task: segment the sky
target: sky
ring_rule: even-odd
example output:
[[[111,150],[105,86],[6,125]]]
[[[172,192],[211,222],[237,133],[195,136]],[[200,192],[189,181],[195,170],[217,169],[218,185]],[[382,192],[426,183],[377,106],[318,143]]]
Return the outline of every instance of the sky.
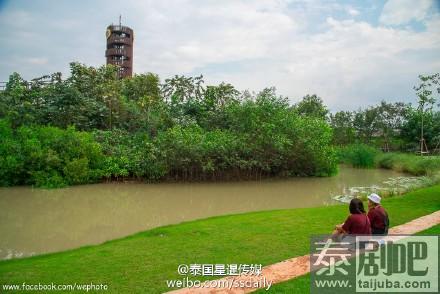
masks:
[[[307,94],[317,94],[332,111],[353,110],[375,104],[382,100],[416,102],[414,86],[418,84],[418,75],[440,72],[440,0],[376,0],[354,1],[319,0],[256,0],[252,1],[226,0],[219,1],[209,0],[140,1],[134,0],[117,1],[105,0],[88,1],[44,0],[25,1],[19,0],[10,1],[0,0],[0,81],[6,81],[12,72],[18,72],[26,79],[61,71],[65,77],[69,75],[69,62],[76,61],[92,66],[102,66],[105,62],[105,28],[112,23],[117,24],[121,13],[123,24],[134,29],[134,73],[154,72],[163,80],[177,74],[191,76],[203,74],[206,85],[214,85],[223,81],[232,84],[239,90],[259,91],[266,87],[276,87],[278,94],[289,97],[293,104]]]

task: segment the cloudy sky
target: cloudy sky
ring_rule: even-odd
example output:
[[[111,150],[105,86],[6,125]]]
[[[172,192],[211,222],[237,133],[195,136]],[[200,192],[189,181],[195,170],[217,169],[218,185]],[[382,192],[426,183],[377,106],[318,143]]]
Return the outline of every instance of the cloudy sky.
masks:
[[[226,0],[124,1],[99,0],[95,1],[65,1],[61,0],[9,1],[0,0],[0,81],[6,81],[10,73],[17,71],[26,79],[58,71],[68,76],[68,62],[77,61],[98,67],[105,62],[105,29],[108,24],[117,23],[121,13],[123,25],[129,25],[135,32],[134,69],[135,73],[152,72],[159,74],[162,80],[175,74],[196,75],[203,74],[208,85],[223,81],[231,83],[241,90],[257,91],[269,86],[275,86],[280,94],[289,97],[293,103],[305,95],[314,93],[322,97],[331,110],[352,109],[372,104],[384,99],[388,101],[415,101],[413,86],[417,83],[417,75],[440,72],[440,0],[376,0],[354,1],[312,0],[305,1],[287,0],[258,0],[250,1]]]

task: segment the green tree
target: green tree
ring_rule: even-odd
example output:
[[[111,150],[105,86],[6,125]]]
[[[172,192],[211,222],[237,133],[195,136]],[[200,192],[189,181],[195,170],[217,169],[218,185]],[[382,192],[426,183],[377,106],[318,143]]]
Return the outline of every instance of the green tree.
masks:
[[[368,144],[372,143],[373,137],[377,135],[380,129],[379,126],[380,126],[379,115],[379,111],[377,107],[370,107],[359,111],[355,113],[353,123],[355,129],[356,135],[361,141]]]
[[[405,124],[406,119],[410,106],[407,104],[400,102],[392,103],[388,103],[384,101],[381,101],[380,105],[377,106],[378,118],[377,117],[378,122],[377,125],[383,139],[383,144],[384,150],[388,151],[391,149],[401,149],[401,143],[399,138],[404,122]]]
[[[126,107],[125,102],[121,94],[121,80],[118,79],[116,67],[110,65],[97,68],[92,67],[88,67],[79,63],[71,63],[71,75],[66,82],[80,93],[83,98],[85,106],[85,114],[90,121],[93,128],[106,129],[111,129],[116,126],[119,127],[126,116]]]
[[[199,125],[207,129],[212,129],[221,128],[223,129],[228,127],[226,124],[227,108],[234,104],[238,104],[240,92],[235,89],[231,84],[222,83],[216,86],[207,86],[201,104],[202,111],[198,117],[197,121]]]
[[[132,78],[123,80],[123,88],[122,93],[127,99],[129,110],[129,118],[127,121],[127,128],[132,131],[140,129],[148,131],[150,135],[155,135],[160,128],[169,124],[167,121],[169,115],[167,107],[162,98],[160,91],[160,81],[158,75],[151,73],[136,75]]]
[[[414,87],[414,89],[418,98],[418,111],[420,114],[421,121],[420,132],[420,153],[422,156],[425,150],[425,121],[426,112],[431,113],[436,100],[436,98],[433,94],[433,90],[432,88],[439,84],[440,80],[440,74],[438,73],[431,75],[419,75],[420,85]],[[437,87],[437,93],[440,93],[440,89]]]
[[[330,114],[330,123],[333,129],[333,142],[338,145],[346,145],[354,143],[355,139],[355,129],[353,125],[354,117],[354,113],[347,111],[339,111],[334,114]]]
[[[161,99],[160,92],[160,82],[158,74],[148,73],[145,74],[135,74],[132,78],[128,78],[123,80],[123,86],[122,93],[126,96],[128,100],[137,101],[143,103],[147,106],[155,103]]]
[[[314,95],[308,95],[304,96],[300,102],[295,105],[295,109],[298,113],[299,114],[305,116],[318,117],[316,118],[326,119],[329,112],[327,108],[324,104],[323,100],[319,97],[317,95],[313,94]]]
[[[203,111],[202,106],[202,102],[205,90],[203,76],[193,77],[177,76],[177,75],[172,78],[166,79],[164,84],[162,86],[161,92],[165,101],[169,106],[172,117],[175,123],[183,125],[190,125],[200,120],[201,112]]]
[[[17,126],[25,123],[29,124],[35,122],[35,115],[34,111],[33,102],[28,94],[29,92],[29,86],[28,82],[23,79],[18,73],[14,72],[10,76],[5,89],[1,94],[2,104],[3,106],[1,112],[3,117],[9,117],[15,126]]]

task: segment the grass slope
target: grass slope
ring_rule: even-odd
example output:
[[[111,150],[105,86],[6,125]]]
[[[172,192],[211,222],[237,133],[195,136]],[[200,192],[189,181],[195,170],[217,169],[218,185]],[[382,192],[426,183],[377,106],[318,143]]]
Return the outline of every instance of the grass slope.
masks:
[[[211,264],[229,264],[254,263],[266,265],[296,256],[307,254],[310,234],[318,234],[331,232],[335,224],[343,222],[347,216],[348,210],[346,204],[326,207],[268,211],[216,217],[153,229],[126,238],[110,241],[100,245],[84,247],[74,250],[22,259],[0,261],[0,284],[39,284],[103,283],[109,285],[109,293],[157,293],[168,291],[165,280],[181,278],[176,271],[178,264],[206,263]],[[389,213],[392,227],[440,209],[440,185],[409,193],[404,196],[385,199],[384,204]],[[286,288],[308,291],[308,278],[306,276],[295,280],[293,288]]]
[[[259,290],[253,293],[263,294],[261,293],[290,293],[288,294],[295,293],[310,293],[310,274],[308,274],[285,282],[273,285],[268,291],[264,290]],[[421,232],[417,233],[417,235],[440,235],[440,225],[437,225]]]
[[[432,175],[436,173],[440,170],[440,156],[421,156],[412,154],[398,153],[378,153],[375,158],[376,166],[380,168],[392,169],[401,172],[403,172],[418,176],[423,175]]]

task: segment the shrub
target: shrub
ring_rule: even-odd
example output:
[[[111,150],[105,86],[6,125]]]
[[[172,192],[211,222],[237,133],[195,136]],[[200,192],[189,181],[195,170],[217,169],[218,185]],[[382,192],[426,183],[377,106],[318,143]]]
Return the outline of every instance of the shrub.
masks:
[[[221,104],[222,124],[202,128],[199,124],[198,113],[203,110],[192,100],[191,108],[184,111],[182,117],[177,117],[172,126],[147,133],[142,131],[113,129],[108,131],[96,130],[92,133],[80,132],[71,127],[64,129],[47,126],[21,126],[13,130],[8,122],[1,120],[0,131],[3,135],[0,150],[1,159],[0,176],[4,175],[0,183],[4,185],[27,184],[48,187],[52,187],[93,182],[101,178],[116,179],[131,177],[150,180],[175,179],[183,180],[228,179],[256,179],[266,176],[329,176],[337,172],[337,162],[334,149],[331,145],[332,130],[326,121],[319,117],[303,116],[291,109],[286,98],[277,97],[273,89],[266,89],[253,98],[246,98],[238,102]]]
[[[375,166],[375,157],[380,153],[376,149],[370,146],[363,144],[352,144],[354,145],[349,145],[338,150],[338,154],[340,162],[351,165],[354,167],[367,168],[371,168]]]
[[[101,131],[95,130],[94,135],[95,139],[99,142],[102,147],[103,152],[106,156],[103,169],[103,175],[107,178],[118,178],[132,177],[143,178],[155,180],[160,179],[164,174],[163,168],[158,155],[159,151],[155,147],[147,135],[143,133],[138,133],[132,134],[126,131],[116,129],[111,131]]]
[[[422,156],[410,154],[394,153],[385,153],[377,155],[376,162],[377,166],[383,168],[392,169],[403,172],[418,176],[423,175],[431,175],[435,173],[440,170],[440,156]]]
[[[93,182],[101,178],[102,174],[103,157],[100,145],[94,141],[93,137],[90,133],[76,131],[73,127],[64,130],[55,127],[37,126],[23,126],[13,130],[9,122],[5,120],[0,120],[0,131],[2,135],[0,139],[0,184],[4,186],[25,184],[51,188],[65,186],[69,184],[79,184]]]

